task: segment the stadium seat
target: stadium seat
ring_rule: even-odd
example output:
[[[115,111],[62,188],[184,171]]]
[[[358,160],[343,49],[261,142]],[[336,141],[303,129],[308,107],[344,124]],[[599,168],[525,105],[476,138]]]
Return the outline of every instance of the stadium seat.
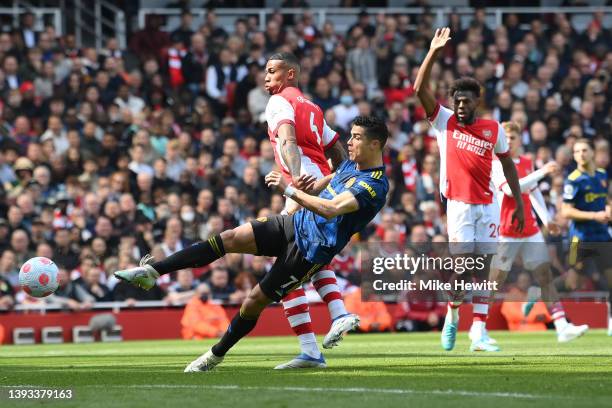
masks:
[[[95,341],[94,333],[92,329],[88,326],[73,326],[73,343],[89,343]]]
[[[36,342],[35,336],[35,332],[34,328],[28,327],[24,327],[20,328],[15,328],[13,331],[13,344],[35,344]]]
[[[58,344],[64,342],[63,337],[63,328],[59,326],[51,326],[47,327],[42,327],[42,335],[41,337],[42,343],[49,344]]]
[[[105,329],[101,330],[101,341],[106,342],[118,342],[123,340],[122,333],[122,326],[118,325],[114,325],[111,329]]]

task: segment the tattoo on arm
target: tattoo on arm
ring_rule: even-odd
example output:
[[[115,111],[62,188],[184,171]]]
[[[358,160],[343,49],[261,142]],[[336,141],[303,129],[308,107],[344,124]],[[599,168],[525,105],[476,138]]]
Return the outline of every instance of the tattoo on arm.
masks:
[[[278,135],[280,140],[281,146],[280,152],[284,162],[287,166],[292,177],[296,178],[300,176],[301,166],[301,155],[297,143],[295,133],[295,129],[292,125],[284,124],[279,129]]]

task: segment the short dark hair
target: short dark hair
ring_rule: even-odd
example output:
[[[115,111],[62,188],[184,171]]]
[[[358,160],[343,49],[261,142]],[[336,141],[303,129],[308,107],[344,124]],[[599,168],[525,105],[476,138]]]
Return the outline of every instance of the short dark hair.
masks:
[[[290,67],[296,69],[297,73],[301,72],[300,71],[300,66],[298,58],[292,53],[288,52],[279,52],[271,55],[268,59],[268,61],[275,60],[280,60]]]
[[[389,131],[384,120],[378,117],[374,116],[358,116],[353,120],[352,125],[361,127],[365,130],[365,134],[368,139],[373,140],[379,140],[381,144],[381,149],[386,143],[387,139],[389,135]]]
[[[468,91],[473,93],[477,98],[480,97],[481,88],[480,84],[476,79],[468,77],[464,77],[456,80],[453,84],[450,90],[450,95],[454,96],[456,92],[461,91]]]

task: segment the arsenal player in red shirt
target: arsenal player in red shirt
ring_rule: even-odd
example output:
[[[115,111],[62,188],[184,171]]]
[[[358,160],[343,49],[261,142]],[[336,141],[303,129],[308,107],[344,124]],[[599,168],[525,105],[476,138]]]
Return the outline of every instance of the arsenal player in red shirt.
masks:
[[[432,67],[436,59],[450,39],[450,28],[437,29],[431,42],[430,49],[418,71],[414,87],[432,125],[436,131],[441,160],[440,190],[447,200],[447,225],[451,252],[456,256],[464,258],[478,255],[484,258],[484,268],[478,272],[481,278],[487,277],[491,256],[495,253],[499,226],[499,211],[491,178],[493,155],[498,157],[512,192],[518,206],[512,215],[512,221],[517,221],[518,230],[522,230],[524,222],[524,213],[515,165],[510,157],[504,130],[498,122],[476,117],[476,109],[480,95],[481,85],[473,78],[461,78],[452,85],[451,92],[453,110],[440,105],[429,88],[429,80]],[[454,348],[459,317],[458,309],[463,300],[464,293],[453,291],[441,337],[442,347],[448,351]],[[487,350],[494,351],[496,347],[478,339],[469,348],[474,351]],[[455,279],[466,279],[462,276],[455,275]]]

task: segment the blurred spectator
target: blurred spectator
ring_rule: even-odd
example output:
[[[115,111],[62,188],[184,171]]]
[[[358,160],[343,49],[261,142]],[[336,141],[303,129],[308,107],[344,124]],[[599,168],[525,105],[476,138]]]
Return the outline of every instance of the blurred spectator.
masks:
[[[15,253],[9,249],[4,249],[0,258],[0,276],[8,282],[12,286],[19,286],[19,271],[17,267],[16,258]]]
[[[569,268],[566,272],[556,278],[554,282],[556,288],[559,293],[588,292],[594,291],[595,287],[591,278],[579,273],[573,268]]]
[[[70,276],[66,268],[59,266],[58,275],[57,275],[59,286],[55,293],[43,299],[47,304],[56,305],[68,308],[75,311],[87,309],[90,309],[96,299],[89,292],[76,282],[70,280]]]
[[[527,301],[527,294],[528,290],[531,285],[531,276],[528,272],[523,272],[518,275],[516,283],[512,286],[505,295],[505,300],[502,305],[501,309],[501,313],[507,321],[509,330],[514,331],[533,331],[546,330],[546,324],[552,320],[544,303],[540,301],[535,304],[528,316],[524,316],[522,307],[523,303]]]
[[[358,288],[346,296],[344,299],[347,311],[358,315],[361,319],[358,330],[362,332],[382,332],[392,330],[392,317],[389,313],[386,306],[383,302],[374,300],[370,298],[372,289],[365,284],[364,288],[369,288],[369,292],[364,292],[365,299],[362,296],[362,289]]]
[[[5,311],[12,309],[15,303],[14,292],[12,285],[9,282],[1,273],[0,276],[0,312]]]
[[[396,328],[399,331],[422,331],[441,330],[444,323],[444,317],[447,311],[446,303],[438,299],[438,293],[433,290],[417,290],[403,292],[394,317],[397,321]],[[420,282],[425,282],[432,279],[437,279],[435,274],[426,275],[424,274],[416,274],[414,281],[419,288]]]
[[[207,282],[210,289],[210,297],[215,300],[228,303],[235,303],[234,299],[240,298],[240,294],[236,294],[234,285],[230,282],[228,270],[220,266],[216,266],[211,269],[210,276]]]
[[[168,293],[164,300],[166,302],[173,305],[182,305],[187,304],[192,297],[196,294],[196,290],[197,284],[193,277],[193,273],[191,269],[185,269],[177,271],[176,282],[169,286],[167,291]]]
[[[207,338],[213,338],[221,336],[227,328],[230,322],[223,307],[217,304],[211,302],[210,289],[207,284],[202,283],[198,287],[196,293],[186,305],[181,322],[182,329],[181,332],[183,339],[194,339],[199,340]]]
[[[89,295],[93,297],[95,302],[107,302],[113,300],[112,294],[108,287],[104,284],[100,283],[102,271],[99,267],[94,266],[79,278],[74,281],[74,283],[81,286]]]
[[[346,74],[349,85],[353,87],[359,82],[366,85],[367,89],[367,95],[371,97],[378,88],[378,82],[376,58],[376,54],[374,50],[371,46],[371,41],[365,34],[357,39],[356,48],[348,52],[346,60]]]

